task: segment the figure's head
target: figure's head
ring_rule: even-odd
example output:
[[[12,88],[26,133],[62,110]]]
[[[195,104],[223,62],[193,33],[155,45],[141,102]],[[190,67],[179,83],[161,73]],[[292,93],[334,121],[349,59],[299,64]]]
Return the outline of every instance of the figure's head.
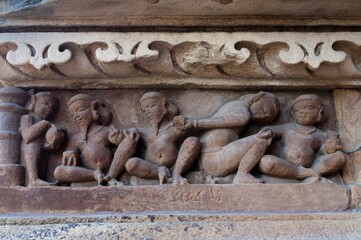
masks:
[[[58,103],[57,99],[48,92],[39,92],[31,97],[31,100],[28,109],[41,119],[49,119],[56,111],[58,107]]]
[[[342,149],[341,141],[340,140],[339,135],[337,132],[328,130],[330,131],[327,131],[326,135],[325,148],[326,152],[330,154]]]
[[[309,94],[305,95],[302,95],[296,98],[293,103],[292,106],[292,115],[296,123],[306,126],[313,125],[321,121],[323,117],[322,114],[323,108],[321,100],[315,95],[313,94]]]
[[[82,128],[86,128],[92,123],[97,121],[99,117],[98,113],[96,109],[96,101],[94,101],[90,95],[86,94],[80,94],[73,96],[69,101],[68,105],[69,107],[69,111],[73,119],[78,125],[78,126]]]
[[[257,94],[256,93],[254,102],[250,105],[250,110],[252,121],[260,123],[268,123],[274,120],[278,114],[279,112],[279,102],[277,97],[273,94],[264,92],[261,92]]]
[[[161,93],[157,92],[148,92],[143,95],[140,100],[140,107],[143,112],[152,126],[157,126],[164,120],[172,120],[174,116],[178,115],[178,108],[174,105],[168,102],[167,100]]]

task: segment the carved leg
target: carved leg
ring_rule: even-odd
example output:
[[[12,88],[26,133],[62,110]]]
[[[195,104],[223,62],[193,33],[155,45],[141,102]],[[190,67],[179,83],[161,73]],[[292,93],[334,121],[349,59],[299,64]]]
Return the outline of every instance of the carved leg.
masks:
[[[96,181],[101,182],[101,178],[103,177],[101,172],[98,172],[101,170],[96,170],[88,169],[76,166],[59,166],[55,169],[54,173],[56,180],[62,183],[63,183],[84,182],[96,180]]]
[[[256,178],[249,173],[260,161],[261,159],[264,155],[269,145],[269,141],[266,139],[255,137],[253,139],[249,139],[249,141],[253,146],[249,147],[248,145],[247,148],[249,149],[247,153],[242,157],[241,158],[237,173],[233,181],[233,183],[237,184],[244,183],[260,183],[264,181],[261,179]]]
[[[186,178],[183,178],[181,175],[185,173],[194,162],[197,157],[198,157],[201,147],[201,145],[198,138],[194,137],[190,137],[185,140],[180,149],[173,172],[172,176],[173,182],[173,184],[183,184],[188,183]]]
[[[130,158],[127,162],[125,166],[127,172],[131,175],[147,179],[155,179],[158,177],[160,181],[160,184],[164,183],[170,175],[169,169],[163,166],[159,166],[155,164],[139,158],[133,157],[135,158]]]
[[[276,177],[294,179],[305,179],[305,182],[309,183],[319,180],[319,176],[317,172],[310,168],[305,168],[301,166],[297,166],[288,162],[288,161],[282,159],[271,155],[265,155],[261,160],[259,164],[259,170],[263,173]]]
[[[224,177],[235,172],[239,167],[241,161],[247,153],[253,146],[257,145],[257,140],[254,135],[244,138],[240,139],[230,143],[216,151],[207,152],[203,152],[200,158],[200,169],[205,171],[208,174],[214,177]],[[244,169],[248,165],[244,162]],[[257,160],[256,164],[263,155]],[[241,168],[243,169],[243,164]]]
[[[24,148],[24,158],[26,165],[29,178],[29,181],[28,186],[50,186],[51,184],[47,182],[40,179],[39,179],[38,175],[38,171],[39,161],[40,160],[43,149],[43,148],[42,144],[32,143],[28,143]]]
[[[315,164],[311,167],[322,176],[338,172],[345,165],[347,157],[346,154],[340,151],[334,152],[336,153],[325,155],[320,157],[319,161],[315,162]]]
[[[121,183],[115,180],[116,179],[124,172],[126,163],[131,156],[133,156],[136,150],[136,142],[128,141],[127,140],[123,140],[118,146],[116,152],[115,152],[113,160],[109,170],[107,174],[104,178],[108,183],[108,185],[118,185]]]

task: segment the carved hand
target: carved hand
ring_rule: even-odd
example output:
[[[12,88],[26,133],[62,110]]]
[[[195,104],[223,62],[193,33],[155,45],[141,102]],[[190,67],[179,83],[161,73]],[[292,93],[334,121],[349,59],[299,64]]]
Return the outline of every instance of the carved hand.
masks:
[[[179,129],[181,130],[185,130],[197,127],[195,126],[196,120],[185,118],[184,116],[180,115],[175,117],[174,117],[173,121],[173,125]]]
[[[136,130],[138,129],[133,129],[131,130],[123,130],[124,140],[126,140],[133,144],[137,143],[140,137],[140,135],[138,131]]]
[[[113,144],[115,145],[119,145],[122,140],[123,140],[124,136],[123,132],[125,131],[119,131],[121,130],[117,129],[112,125],[110,127],[110,132],[108,136],[109,141]]]
[[[67,151],[63,152],[62,164],[65,166],[76,166],[78,165],[79,155],[78,151],[74,150],[69,150],[71,151]]]
[[[256,136],[259,138],[261,138],[269,140],[269,144],[270,144],[272,140],[275,135],[274,131],[270,128],[266,127],[264,128],[263,128],[258,132]]]

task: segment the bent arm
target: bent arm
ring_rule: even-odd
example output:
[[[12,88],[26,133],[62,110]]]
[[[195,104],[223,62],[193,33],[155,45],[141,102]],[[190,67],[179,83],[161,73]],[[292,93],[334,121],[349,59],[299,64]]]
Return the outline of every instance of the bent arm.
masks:
[[[22,137],[25,142],[25,143],[29,143],[33,141],[37,138],[41,136],[44,132],[48,130],[51,125],[51,123],[45,120],[40,121],[37,123],[33,124],[33,120],[31,116],[30,115],[26,115],[21,118],[21,122],[20,129]]]
[[[209,129],[214,128],[229,128],[245,126],[250,120],[250,116],[249,112],[244,114],[232,114],[227,116],[217,117],[212,118],[195,120],[196,122],[195,124],[197,128]]]

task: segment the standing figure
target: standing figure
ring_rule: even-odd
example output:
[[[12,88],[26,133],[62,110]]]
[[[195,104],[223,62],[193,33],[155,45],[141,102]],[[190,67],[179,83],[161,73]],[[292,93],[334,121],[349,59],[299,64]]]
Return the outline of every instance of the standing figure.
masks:
[[[243,96],[238,100],[232,101],[225,104],[214,114],[210,118],[202,119],[193,119],[181,117],[176,118],[174,122],[177,127],[181,129],[188,129],[192,128],[199,129],[208,129],[201,135],[200,140],[202,147],[199,165],[201,170],[205,171],[211,178],[211,183],[222,182],[222,178],[227,176],[237,171],[232,183],[258,183],[262,181],[251,175],[250,172],[258,163],[264,155],[272,140],[273,134],[272,130],[264,128],[257,134],[240,139],[239,136],[245,127],[249,122],[266,123],[273,121],[278,114],[279,110],[279,102],[276,96],[270,93],[260,92],[256,94],[250,94]]]
[[[55,150],[59,148],[62,142],[64,135],[64,130],[58,129],[55,125],[48,121],[57,110],[58,106],[58,100],[48,92],[41,92],[32,96],[28,108],[29,114],[22,116],[20,126],[20,131],[23,139],[22,146],[22,155],[25,162],[28,174],[28,186],[47,186],[51,184],[44,181],[39,178],[39,164],[43,161],[47,161],[48,158],[47,153],[48,150]]]
[[[314,182],[319,180],[320,176],[336,173],[346,164],[346,154],[342,153],[338,134],[330,131],[326,133],[316,128],[314,125],[322,120],[322,116],[323,106],[319,98],[314,94],[300,96],[295,99],[292,105],[292,115],[295,122],[294,123],[271,127],[275,134],[275,138],[281,138],[281,147],[279,156],[265,155],[260,162],[259,167],[261,172],[275,177],[304,180],[306,182]]]
[[[161,93],[155,92],[148,92],[141,97],[140,102],[140,107],[152,127],[139,129],[138,130],[146,146],[144,159],[136,157],[131,158],[126,162],[125,167],[129,174],[135,176],[148,179],[154,179],[158,178],[161,184],[166,182],[171,175],[173,184],[182,184],[187,183],[187,179],[182,177],[192,164],[199,154],[200,148],[200,144],[198,138],[194,137],[188,137],[181,145],[178,151],[178,146],[186,135],[186,131],[181,130],[173,125],[173,119],[178,113],[178,108],[167,100]],[[169,172],[173,166],[172,173]]]
[[[103,126],[104,122],[109,122],[109,116],[103,116],[110,113],[105,111],[99,103],[93,100],[91,96],[87,94],[79,94],[72,97],[69,101],[69,110],[73,119],[80,129],[80,133],[72,137],[68,145],[68,150],[63,153],[62,165],[56,168],[54,174],[58,182],[68,184],[78,182],[97,181],[99,185],[116,185],[120,183],[116,180],[124,170],[123,162],[131,157],[136,152],[136,144],[139,138],[139,134],[135,130],[125,131],[127,130],[120,131],[112,127]],[[115,153],[113,154],[112,148],[117,146]]]

